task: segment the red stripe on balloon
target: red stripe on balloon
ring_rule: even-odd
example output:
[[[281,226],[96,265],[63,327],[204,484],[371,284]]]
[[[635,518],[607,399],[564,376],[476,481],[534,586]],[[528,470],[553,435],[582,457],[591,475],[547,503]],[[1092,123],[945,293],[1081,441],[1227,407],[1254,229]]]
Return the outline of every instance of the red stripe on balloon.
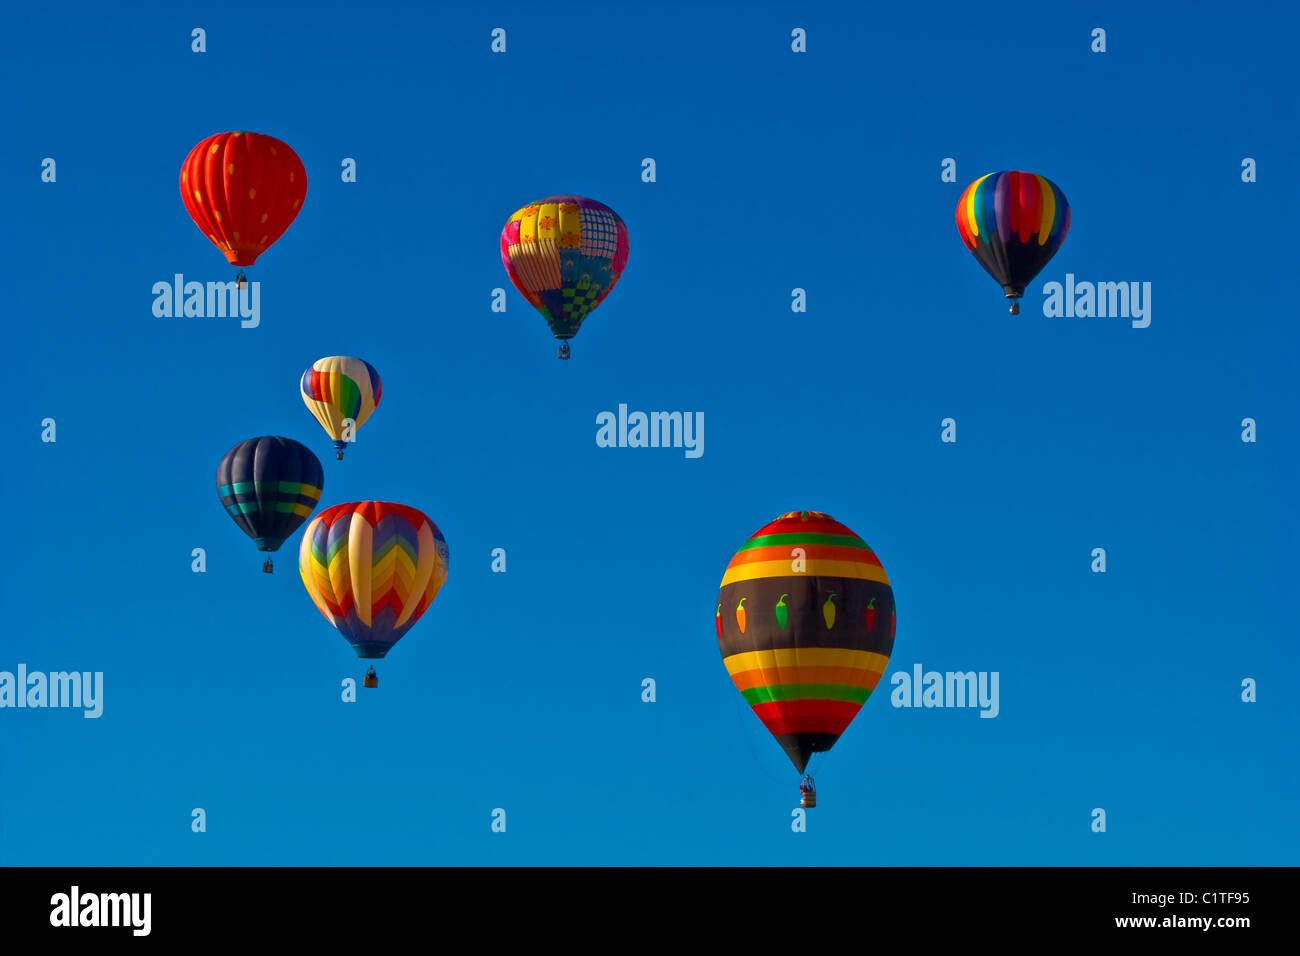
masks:
[[[860,710],[861,705],[857,702],[810,699],[806,700],[766,702],[754,705],[753,710],[772,734],[823,733],[841,734]]]

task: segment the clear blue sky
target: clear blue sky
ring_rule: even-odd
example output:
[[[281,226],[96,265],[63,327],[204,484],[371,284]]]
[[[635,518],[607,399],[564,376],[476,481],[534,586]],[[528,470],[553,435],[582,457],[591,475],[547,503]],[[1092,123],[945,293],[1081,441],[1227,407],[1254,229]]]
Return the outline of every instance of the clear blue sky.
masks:
[[[85,4],[5,9],[0,55],[7,118],[0,167],[8,408],[0,491],[7,502],[0,669],[104,671],[104,717],[88,721],[75,711],[0,710],[0,864],[1279,864],[1296,862],[1295,347],[1296,102],[1289,6],[1077,4],[622,4],[557,2],[484,8],[156,4],[126,15]],[[869,541],[890,574],[900,611],[891,673],[912,669],[999,671],[1001,712],[892,709],[884,682],[827,759],[807,834],[789,830],[797,775],[726,677],[713,635],[714,597],[729,556],[759,526],[794,509],[826,510]],[[271,575],[216,500],[214,467],[238,439],[283,433],[315,448],[327,470],[321,507],[367,497],[413,504],[436,520],[451,547],[450,578],[433,607],[379,667],[382,687],[345,706],[338,685],[365,667],[314,608],[296,574],[296,534]],[[262,284],[262,326],[151,315],[153,282],[228,279],[232,271],[191,222],[178,195],[179,164],[199,139],[230,128],[268,132],[295,147],[311,182],[301,216],[251,271]],[[632,254],[623,279],[558,363],[546,326],[506,280],[497,235],[516,207],[556,192],[599,198],[627,221]],[[958,238],[952,208],[967,182],[1001,168],[1036,170],[1060,184],[1073,207],[1073,230],[1015,317]],[[296,394],[300,373],[320,355],[361,355],[384,376],[383,402],[342,464]],[[1152,282],[1152,323],[1043,317],[1041,284],[1070,272],[1080,280]],[[597,448],[595,416],[618,407],[705,412],[705,453]],[[489,53],[491,28],[508,30],[507,55]],[[939,443],[941,418],[958,420],[957,445]],[[207,28],[207,54],[189,52],[192,27]],[[808,30],[808,54],[789,52],[794,26]],[[1107,548],[1108,573],[1089,572],[1092,548]],[[1239,702],[1244,677],[1259,681],[1258,704]],[[1259,182],[1240,182],[1242,157],[1258,160]],[[1108,833],[1089,832],[1092,808],[1107,809]],[[207,810],[208,833],[190,833],[191,808]],[[342,158],[358,160],[358,183],[340,182]],[[1089,52],[1095,26],[1108,30],[1108,53]],[[790,312],[792,288],[807,289],[808,313]],[[944,157],[958,160],[957,184],[939,181]],[[1239,441],[1246,416],[1258,420],[1258,444]],[[40,443],[44,417],[57,419],[57,444]],[[207,573],[190,572],[193,547],[207,549]],[[57,183],[40,182],[42,158],[57,160]],[[657,680],[658,702],[641,703],[642,678]],[[489,832],[495,807],[507,810],[507,834]],[[640,181],[642,158],[657,160],[658,182]],[[495,547],[507,549],[508,573],[490,572]],[[510,290],[506,314],[488,308],[500,286]]]

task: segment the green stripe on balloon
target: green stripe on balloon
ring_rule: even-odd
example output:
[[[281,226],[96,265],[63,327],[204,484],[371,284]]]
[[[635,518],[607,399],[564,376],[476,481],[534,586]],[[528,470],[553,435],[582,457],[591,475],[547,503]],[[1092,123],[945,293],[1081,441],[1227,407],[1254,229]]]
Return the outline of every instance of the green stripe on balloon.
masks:
[[[833,684],[780,684],[761,687],[753,687],[742,692],[745,699],[750,705],[771,702],[817,699],[865,703],[872,691],[867,688]]]
[[[751,538],[741,547],[741,551],[757,548],[787,545],[802,545],[821,544],[870,550],[869,546],[858,537],[841,535],[793,533],[769,535]]]

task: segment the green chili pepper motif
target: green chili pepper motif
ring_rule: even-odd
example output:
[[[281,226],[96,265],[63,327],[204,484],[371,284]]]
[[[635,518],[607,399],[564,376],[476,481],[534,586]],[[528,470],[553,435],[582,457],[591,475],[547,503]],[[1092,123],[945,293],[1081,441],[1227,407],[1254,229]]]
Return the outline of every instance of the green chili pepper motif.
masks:
[[[779,599],[775,609],[776,617],[780,627],[783,631],[787,626],[788,620],[788,607],[784,600],[789,594],[783,594]]]

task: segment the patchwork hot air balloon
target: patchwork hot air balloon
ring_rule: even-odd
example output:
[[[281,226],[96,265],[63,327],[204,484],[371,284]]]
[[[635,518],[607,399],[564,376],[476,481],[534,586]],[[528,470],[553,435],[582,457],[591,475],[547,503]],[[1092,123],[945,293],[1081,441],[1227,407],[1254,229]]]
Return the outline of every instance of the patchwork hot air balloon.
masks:
[[[186,207],[198,227],[235,267],[249,266],[286,231],[301,209],[307,190],[306,172],[300,159],[288,145],[273,137],[251,132],[226,132],[207,137],[193,148],[183,164],[180,180],[181,194]],[[242,283],[246,277],[241,267],[238,280]]]
[[[1003,288],[1005,296],[1012,300],[1010,314],[1019,314],[1019,299],[1028,283],[1043,269],[1064,242],[1071,223],[1070,206],[1057,184],[1037,174],[1019,171],[1004,171],[986,175],[972,183],[962,194],[956,209],[956,223],[963,242],[983,267]]]
[[[382,659],[422,616],[447,578],[449,563],[448,545],[438,527],[416,508],[385,502],[366,501],[340,504],[323,511],[306,527],[300,548],[299,565],[302,580],[314,603],[329,622],[339,630],[362,659]]]
[[[584,320],[612,291],[624,270],[629,252],[628,233],[623,221],[613,210],[596,200],[562,194],[533,202],[512,214],[501,234],[501,257],[513,284],[541,314],[561,344],[558,353],[563,360],[570,357],[568,340],[573,338]]]
[[[378,405],[382,394],[382,381],[374,367],[357,357],[331,356],[317,360],[303,375],[300,384],[300,393],[307,407],[334,441],[338,460],[342,460],[347,443]]]
[[[253,540],[260,551],[275,552],[312,512],[323,492],[323,469],[315,455],[301,443],[285,437],[267,436],[239,442],[224,455],[217,468],[216,483],[221,502],[237,525]],[[262,569],[269,572],[274,568],[268,557]]]
[[[824,513],[804,511],[784,514],[754,533],[733,557],[723,577],[717,601],[715,626],[723,662],[735,685],[802,775],[814,754],[830,750],[878,684],[893,649],[895,625],[894,599],[887,575],[871,548],[851,530]],[[813,793],[810,777],[800,789],[806,800]]]

